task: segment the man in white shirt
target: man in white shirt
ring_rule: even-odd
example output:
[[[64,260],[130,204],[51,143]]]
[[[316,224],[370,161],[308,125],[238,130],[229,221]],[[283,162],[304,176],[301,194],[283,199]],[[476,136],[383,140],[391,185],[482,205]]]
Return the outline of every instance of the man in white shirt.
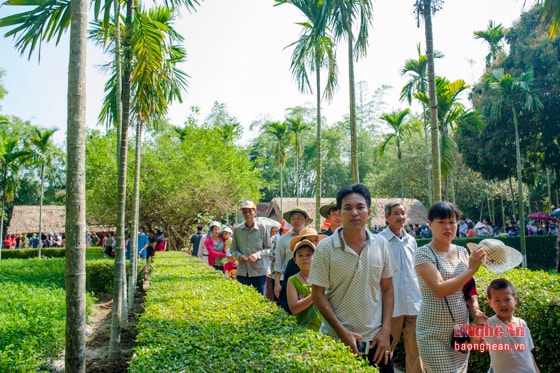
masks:
[[[394,306],[391,325],[391,334],[393,338],[390,348],[393,350],[403,334],[406,360],[406,372],[417,373],[422,373],[423,369],[416,339],[416,320],[420,310],[421,296],[414,264],[414,256],[417,249],[417,244],[415,238],[408,234],[404,228],[407,217],[404,205],[399,202],[390,202],[385,207],[385,218],[389,225],[379,235],[385,237],[390,245],[399,270],[393,274]]]

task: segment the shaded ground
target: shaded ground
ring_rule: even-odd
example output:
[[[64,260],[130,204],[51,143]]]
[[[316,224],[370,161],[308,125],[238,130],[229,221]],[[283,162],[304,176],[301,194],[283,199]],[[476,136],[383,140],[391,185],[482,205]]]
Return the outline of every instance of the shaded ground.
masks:
[[[139,314],[143,311],[144,292],[141,290],[136,292],[135,297],[135,304],[133,312],[129,312],[129,328],[121,330],[121,358],[113,362],[108,359],[111,329],[112,307],[112,294],[96,294],[99,299],[94,308],[93,313],[88,322],[88,338],[86,344],[86,371],[89,373],[116,373],[127,372],[129,364],[133,354],[132,350],[137,333],[136,326]]]

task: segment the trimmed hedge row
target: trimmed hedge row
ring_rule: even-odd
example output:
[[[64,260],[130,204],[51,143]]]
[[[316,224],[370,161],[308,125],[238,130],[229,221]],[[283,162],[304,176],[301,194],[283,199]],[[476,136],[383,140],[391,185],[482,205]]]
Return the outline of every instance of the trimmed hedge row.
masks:
[[[38,248],[29,248],[27,249],[2,249],[2,254],[1,259],[29,259],[38,258]],[[41,256],[44,258],[65,258],[65,248],[41,248]],[[86,260],[95,259],[106,259],[109,257],[105,255],[102,247],[94,246],[96,247],[88,247],[86,251]]]
[[[557,257],[557,236],[547,235],[543,236],[526,236],[527,262],[528,268],[532,270],[543,270],[547,271],[552,269],[556,269]],[[521,243],[519,237],[492,237],[500,240],[509,246],[521,251]],[[480,242],[483,238],[456,238],[452,243],[465,247],[468,242],[472,242],[476,243]],[[430,242],[430,239],[417,239],[418,248]]]
[[[137,326],[138,333],[135,350],[128,372],[285,372],[375,372],[364,361],[355,357],[346,346],[326,336],[297,325],[294,317],[287,314],[273,303],[258,294],[254,289],[228,279],[198,259],[181,252],[167,252],[156,255],[152,269],[150,287],[144,304],[145,310]]]
[[[28,259],[12,259],[4,261],[4,256],[0,263],[6,264],[0,271],[0,283],[6,281],[14,282],[37,283],[47,284],[65,289],[64,278],[64,249],[56,248],[58,249],[47,249],[55,255],[49,259],[37,259],[37,249],[5,250],[11,252],[29,252],[22,255]],[[112,293],[113,286],[114,260],[106,255],[101,247],[91,247],[86,250],[86,291],[95,293],[99,292]],[[138,283],[141,283],[143,270],[146,262],[138,260]],[[37,265],[42,269],[37,272]],[[62,257],[59,256],[61,251]],[[127,270],[131,270],[128,266]],[[60,259],[63,264],[60,264]],[[34,251],[34,253],[28,253]]]

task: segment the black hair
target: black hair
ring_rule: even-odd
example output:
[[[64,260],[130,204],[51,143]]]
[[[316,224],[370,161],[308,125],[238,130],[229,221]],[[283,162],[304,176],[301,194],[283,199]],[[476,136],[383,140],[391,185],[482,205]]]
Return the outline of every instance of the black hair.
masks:
[[[197,228],[197,232],[202,232],[203,230],[203,225],[198,225]]]
[[[510,281],[507,280],[502,278],[497,278],[499,279],[495,279],[488,285],[487,290],[487,295],[488,299],[491,299],[491,290],[503,290],[507,289],[511,291],[514,296],[517,294],[513,285]]]
[[[454,204],[450,202],[442,201],[443,202],[438,202],[432,205],[428,211],[428,215],[427,219],[430,221],[434,221],[436,219],[446,219],[454,217],[458,220],[460,217],[460,212]]]
[[[337,193],[336,200],[338,209],[341,209],[342,205],[342,199],[350,194],[359,194],[363,196],[366,202],[368,208],[371,208],[371,195],[369,190],[364,184],[356,183],[349,186],[344,187]]]

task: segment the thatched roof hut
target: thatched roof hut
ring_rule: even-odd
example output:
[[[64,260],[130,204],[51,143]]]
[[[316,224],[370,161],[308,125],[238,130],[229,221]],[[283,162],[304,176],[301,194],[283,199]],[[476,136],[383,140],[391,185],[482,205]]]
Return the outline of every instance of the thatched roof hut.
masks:
[[[7,230],[7,234],[22,233],[27,233],[38,232],[39,228],[39,216],[40,206],[14,206],[11,218]],[[54,206],[48,205],[42,207],[42,232],[54,232],[65,233],[65,206]],[[114,227],[107,226],[93,225],[88,224],[87,231],[102,232],[115,231]]]
[[[408,216],[408,223],[415,224],[424,224],[427,220],[427,210],[419,200],[406,198],[405,197],[404,202],[405,209]],[[299,198],[299,202],[296,203],[296,198],[282,198],[282,211],[286,212],[298,205],[304,207],[312,218],[315,219],[316,198]],[[386,222],[384,216],[384,206],[388,203],[394,201],[400,201],[400,199],[382,198],[372,198],[372,225],[379,225],[384,226]],[[270,203],[265,215],[260,215],[274,219],[278,221],[282,221],[280,209],[280,198],[274,198]],[[321,199],[321,206],[336,201],[335,197]],[[325,219],[321,217],[321,227]]]

